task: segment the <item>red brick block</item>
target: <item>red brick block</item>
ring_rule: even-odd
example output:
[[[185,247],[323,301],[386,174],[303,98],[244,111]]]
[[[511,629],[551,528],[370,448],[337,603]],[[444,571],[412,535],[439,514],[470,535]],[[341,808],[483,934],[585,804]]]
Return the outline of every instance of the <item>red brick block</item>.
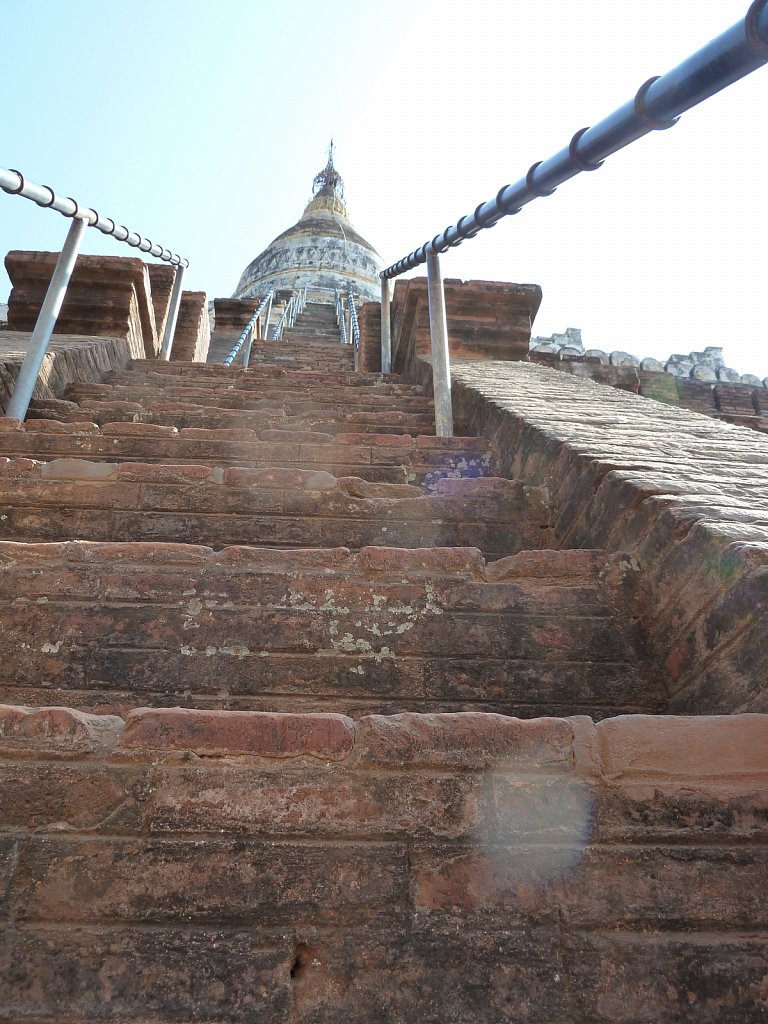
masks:
[[[116,467],[120,480],[144,483],[156,483],[170,485],[210,484],[217,482],[217,473],[221,476],[221,471],[204,465],[170,465],[147,463],[123,463]]]
[[[106,436],[176,436],[179,432],[175,426],[166,426],[148,423],[115,422],[104,424],[101,428],[101,433]]]
[[[60,757],[77,757],[108,752],[116,745],[124,724],[122,719],[115,716],[90,715],[64,707],[31,708],[22,706],[0,705],[0,754],[13,757],[41,756]]]
[[[481,553],[477,548],[462,547],[450,548],[418,548],[412,549],[370,546],[361,548],[358,557],[358,564],[361,571],[370,574],[382,573],[409,576],[416,573],[458,574],[481,580],[485,579],[485,562]]]
[[[4,458],[2,465],[0,465],[0,475],[6,477],[15,478],[24,476],[36,478],[40,477],[43,464],[33,459],[23,458]]]
[[[338,477],[338,487],[350,496],[370,499],[379,498],[396,500],[402,498],[421,498],[423,494],[421,488],[406,484],[377,483],[366,481],[360,477]]]
[[[274,549],[235,545],[231,545],[213,554],[212,563],[218,565],[232,565],[271,569],[288,572],[304,569],[331,568],[347,567],[349,563],[354,557],[348,547],[289,549]]]
[[[254,712],[184,710],[180,708],[166,709],[145,708],[129,713],[121,745],[122,750],[184,750],[206,756],[251,755],[273,758],[289,758],[304,756],[336,761],[347,758],[354,744],[354,728],[352,720],[337,714],[278,714]]]
[[[65,422],[41,418],[26,421],[24,427],[27,432],[38,433],[58,433],[62,434],[99,433],[100,429],[98,425],[91,421],[79,421]]]
[[[112,463],[102,462],[92,462],[84,459],[68,458],[56,459],[49,463],[45,463],[41,468],[41,478],[48,479],[84,481],[92,482],[110,480],[116,480],[118,476],[118,467]]]
[[[181,437],[190,439],[205,440],[250,442],[259,439],[256,431],[249,429],[226,428],[216,429],[197,427],[183,427],[178,432]],[[175,430],[177,428],[169,428]]]
[[[406,713],[392,716],[373,715],[360,719],[356,728],[355,762],[368,765],[421,767],[425,768],[480,769],[494,764],[519,771],[570,771],[574,764],[574,733],[572,724],[568,719],[546,718],[524,720],[493,714],[468,712],[427,714]]]
[[[333,443],[334,439],[333,435],[323,432],[295,430],[268,429],[263,431],[258,435],[260,439],[266,441],[281,441],[297,443],[322,444]]]
[[[760,779],[763,785],[768,781],[768,715],[756,714],[691,717],[633,715],[604,720],[596,725],[597,747],[606,776],[610,779],[730,778],[734,777]]]
[[[300,489],[314,491],[329,491],[337,488],[337,479],[330,474],[322,471],[305,470],[290,468],[281,468],[245,469],[235,467],[226,469],[224,473],[224,484],[231,486],[257,486],[282,489]]]

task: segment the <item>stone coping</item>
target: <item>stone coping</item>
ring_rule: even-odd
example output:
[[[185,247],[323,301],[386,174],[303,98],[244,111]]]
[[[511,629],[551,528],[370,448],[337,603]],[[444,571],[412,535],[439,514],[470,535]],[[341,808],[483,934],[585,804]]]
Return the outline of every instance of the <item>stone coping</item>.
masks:
[[[768,715],[752,714],[701,717],[626,715],[594,722],[588,717],[520,719],[482,712],[372,715],[356,720],[334,713],[285,713],[164,708],[138,708],[125,716],[91,714],[64,707],[0,706],[0,758],[177,758],[181,754],[207,758],[314,759],[328,763],[345,762],[360,768],[474,770],[492,767],[519,773],[568,773],[609,783],[687,784],[695,780],[719,780],[753,787],[768,782]]]

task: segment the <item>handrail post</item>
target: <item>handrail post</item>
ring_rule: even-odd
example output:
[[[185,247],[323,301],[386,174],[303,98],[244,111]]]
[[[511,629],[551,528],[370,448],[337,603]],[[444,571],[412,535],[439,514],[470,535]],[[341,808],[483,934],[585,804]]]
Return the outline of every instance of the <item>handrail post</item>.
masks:
[[[350,288],[348,291],[348,297],[349,329],[354,351],[354,369],[357,373],[359,369],[359,356],[360,338],[359,325],[356,307],[353,294]]]
[[[159,356],[161,360],[169,361],[173,344],[180,305],[185,267],[182,263],[176,267],[166,322]]]
[[[453,424],[451,394],[450,365],[448,342],[447,322],[443,284],[438,254],[430,247],[427,252],[428,294],[432,356],[432,365],[436,434],[441,437],[453,437]]]
[[[391,373],[391,287],[389,278],[381,277],[381,373]]]
[[[5,416],[24,421],[39,374],[73,271],[84,234],[89,224],[87,219],[75,217],[72,221],[63,247],[58,259],[34,328],[29,340],[27,349]]]
[[[268,337],[269,322],[271,314],[273,298],[273,292],[270,290],[268,303],[264,319],[264,324],[261,333],[261,337],[266,340]]]
[[[256,321],[251,326],[247,339],[243,347],[243,367],[248,369],[252,345],[256,329]]]

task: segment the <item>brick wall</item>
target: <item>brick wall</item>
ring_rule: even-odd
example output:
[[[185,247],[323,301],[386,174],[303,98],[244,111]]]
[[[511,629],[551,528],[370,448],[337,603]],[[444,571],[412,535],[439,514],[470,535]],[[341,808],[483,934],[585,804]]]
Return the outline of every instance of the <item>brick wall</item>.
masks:
[[[768,503],[768,441],[751,431],[538,366],[506,362],[458,363],[453,366],[454,404],[458,418],[499,445],[504,472],[530,485],[548,486],[553,499],[554,531],[558,547],[597,547],[628,553],[637,583],[636,608],[647,629],[653,655],[670,691],[672,708],[689,714],[768,710],[768,644]]]

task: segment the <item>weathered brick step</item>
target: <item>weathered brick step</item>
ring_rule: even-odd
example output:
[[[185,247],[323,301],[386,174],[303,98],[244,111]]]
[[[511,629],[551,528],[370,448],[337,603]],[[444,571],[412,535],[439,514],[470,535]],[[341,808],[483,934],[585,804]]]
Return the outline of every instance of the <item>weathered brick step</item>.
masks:
[[[297,362],[312,368],[334,368],[354,370],[354,358],[351,349],[347,347],[313,344],[312,339],[307,338],[298,343],[267,347],[254,344],[251,353],[251,363],[262,363],[278,365],[285,363]]]
[[[433,415],[427,414],[392,412],[388,413],[358,412],[339,412],[331,415],[309,412],[295,416],[286,416],[283,424],[286,429],[306,429],[326,431],[333,433],[344,432],[378,433],[396,435],[407,434],[413,436],[434,433],[435,428]]]
[[[396,547],[474,546],[493,560],[526,548],[547,548],[552,542],[546,493],[501,479],[442,480],[430,496],[408,485],[371,483],[355,478],[336,478],[327,473],[294,469],[251,469],[95,462],[79,459],[39,463],[17,459],[0,465],[0,540],[59,541],[66,539],[181,542],[214,546],[255,545],[359,548],[374,544]]]
[[[337,334],[330,337],[315,336],[311,337],[307,336],[294,338],[289,335],[280,340],[264,342],[256,340],[253,345],[252,352],[267,357],[278,358],[285,355],[292,356],[297,355],[323,359],[342,359],[346,361],[353,361],[353,354],[352,345],[342,345]]]
[[[87,422],[66,423],[55,420],[33,419],[21,424],[0,420],[0,454],[50,460],[61,456],[112,461],[166,462],[172,464],[238,465],[253,468],[272,466],[322,469],[336,476],[356,476],[373,481],[423,484],[430,488],[442,477],[473,477],[493,475],[497,457],[485,438],[440,438],[429,435],[420,436],[366,433],[339,433],[334,436],[326,432],[271,430],[182,428],[127,422],[105,424],[102,428]]]
[[[251,363],[265,363],[277,365],[287,362],[300,362],[314,368],[333,367],[354,369],[354,356],[351,346],[343,346],[339,343],[330,343],[306,337],[294,342],[285,341],[266,345],[254,343],[251,352]]]
[[[307,377],[301,380],[293,380],[284,375],[278,377],[266,376],[259,378],[247,376],[231,379],[198,382],[174,378],[169,379],[167,375],[128,371],[114,375],[114,380],[91,384],[76,384],[69,387],[65,396],[79,402],[84,398],[122,397],[124,393],[141,387],[147,393],[156,391],[165,397],[201,395],[207,397],[233,390],[239,394],[271,396],[297,390],[301,393],[312,394],[317,391],[324,395],[331,394],[345,399],[356,395],[418,397],[423,397],[423,390],[420,386],[403,385],[388,381],[369,382],[364,386],[329,381],[322,376]]]
[[[491,715],[368,717],[236,714],[144,709],[123,717],[97,718],[60,708],[0,709],[3,767],[0,818],[6,862],[0,1004],[8,1022],[224,1022],[240,1024],[417,1022],[421,1024],[528,1022],[758,1024],[765,963],[765,799],[768,740],[765,715],[698,719],[631,716],[605,722],[563,718],[523,721]]]
[[[63,544],[0,543],[0,601],[9,656],[3,666],[3,684],[17,701],[25,688],[37,697],[51,686],[61,700],[65,691],[93,694],[88,706],[104,707],[124,700],[194,705],[202,695],[212,704],[232,700],[276,707],[301,697],[304,706],[327,706],[332,697],[335,710],[407,707],[434,709],[479,706],[506,712],[564,705],[583,711],[582,693],[598,708],[658,707],[661,697],[642,683],[629,633],[615,620],[613,599],[595,577],[611,561],[594,552],[548,552],[542,564],[574,563],[575,583],[521,578],[517,555],[486,567],[480,553],[472,548],[403,549],[368,547],[353,555],[346,548],[291,551],[235,547],[214,553],[210,548],[168,544],[97,544],[74,541]],[[573,700],[563,691],[575,686]]]
[[[283,426],[289,429],[313,429],[317,427],[334,433],[339,430],[390,433],[420,434],[435,431],[432,413],[406,413],[396,409],[377,412],[359,411],[322,411],[291,412],[278,403],[264,403],[260,410],[229,409],[192,403],[149,401],[144,405],[137,402],[112,402],[86,401],[81,406],[61,400],[37,401],[29,407],[28,418],[51,418],[66,422],[91,421],[101,425],[110,422],[142,422],[182,428],[191,427],[264,430],[270,427]]]
[[[339,331],[335,324],[331,327],[324,323],[318,321],[313,323],[299,325],[298,322],[294,327],[287,330],[285,334],[285,340],[289,342],[294,342],[305,339],[322,339],[331,344],[340,344],[339,337]]]
[[[372,393],[368,390],[347,388],[310,389],[281,387],[269,389],[241,389],[231,386],[219,389],[146,387],[138,385],[134,387],[74,387],[67,390],[65,400],[76,403],[85,410],[92,403],[99,405],[103,402],[124,402],[137,403],[151,409],[157,403],[178,403],[204,407],[258,410],[266,408],[282,407],[293,412],[334,410],[339,404],[360,411],[371,412],[397,410],[405,412],[432,412],[432,401],[422,396],[407,396]],[[32,407],[39,408],[37,400]]]
[[[256,381],[271,378],[288,382],[301,381],[310,381],[334,383],[362,387],[384,383],[392,383],[404,387],[408,386],[396,375],[383,375],[379,373],[359,373],[348,371],[331,373],[320,371],[288,369],[276,366],[255,367],[251,368],[215,366],[192,362],[164,362],[153,360],[132,360],[131,370],[108,372],[104,378],[105,382],[119,381],[126,375],[136,375],[140,380],[146,372],[148,381],[155,375],[163,378],[174,377],[196,382],[209,380],[214,382],[244,380]]]

